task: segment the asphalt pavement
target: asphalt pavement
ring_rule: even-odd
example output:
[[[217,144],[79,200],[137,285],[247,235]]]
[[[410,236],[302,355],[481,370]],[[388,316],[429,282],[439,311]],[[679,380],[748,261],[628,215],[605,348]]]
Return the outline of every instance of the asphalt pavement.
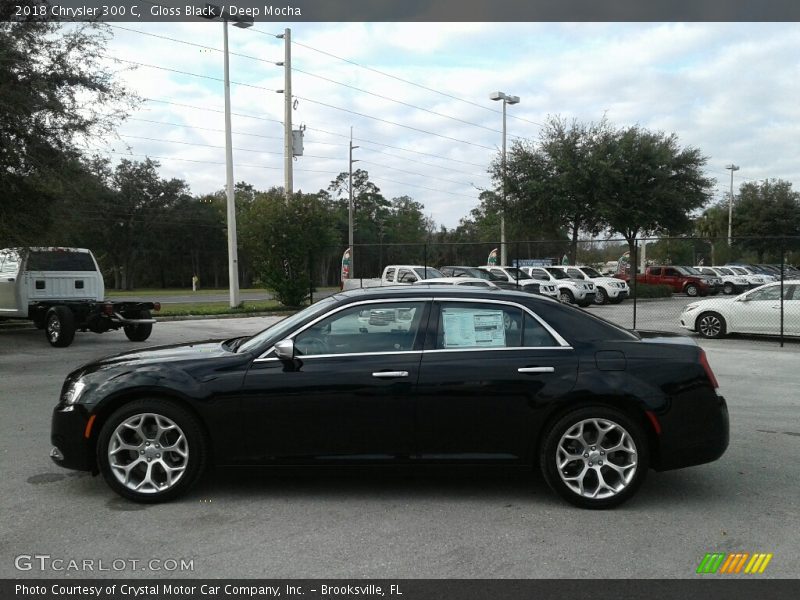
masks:
[[[702,341],[730,408],[732,445],[720,461],[688,469],[650,475],[635,499],[613,511],[588,511],[570,507],[553,495],[540,476],[526,472],[444,468],[424,470],[331,469],[311,470],[246,469],[209,473],[190,494],[172,503],[159,505],[134,504],[117,497],[100,478],[61,469],[48,459],[50,416],[65,375],[79,365],[97,357],[144,346],[255,333],[278,318],[249,318],[158,323],[149,342],[134,345],[120,332],[78,335],[71,348],[51,349],[39,330],[0,330],[0,499],[0,577],[125,577],[528,578],[691,578],[706,552],[769,552],[775,554],[763,577],[796,577],[800,553],[798,483],[800,479],[800,343],[784,347],[746,339]],[[32,570],[17,570],[18,556],[39,554],[65,560],[93,560],[94,571]],[[192,570],[156,570],[150,559],[191,561]],[[98,572],[98,565],[127,565],[120,571]]]

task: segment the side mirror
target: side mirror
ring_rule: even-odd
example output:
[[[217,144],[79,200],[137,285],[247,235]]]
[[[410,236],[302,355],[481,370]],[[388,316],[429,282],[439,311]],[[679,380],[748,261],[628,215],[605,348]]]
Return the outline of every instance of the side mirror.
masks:
[[[277,357],[281,360],[294,360],[294,343],[292,339],[285,339],[280,341],[275,344],[275,353]]]

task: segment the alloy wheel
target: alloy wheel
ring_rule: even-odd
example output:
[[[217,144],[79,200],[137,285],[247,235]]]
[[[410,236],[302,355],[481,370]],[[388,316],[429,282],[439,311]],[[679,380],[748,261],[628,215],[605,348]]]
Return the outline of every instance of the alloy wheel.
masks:
[[[187,439],[180,427],[171,419],[157,413],[142,413],[131,416],[120,423],[112,434],[108,446],[108,462],[111,470],[117,480],[128,489],[143,494],[153,494],[166,491],[178,483],[186,470],[189,459],[189,448]]]
[[[579,421],[570,427],[562,436],[558,444],[555,458],[557,471],[565,485],[574,493],[584,498],[593,499],[607,499],[615,496],[628,487],[635,477],[638,466],[638,453],[633,438],[625,428],[612,420],[600,418],[593,418]]]
[[[712,313],[702,315],[698,322],[698,331],[705,337],[713,338],[717,337],[721,334],[723,327],[722,323],[719,317]]]

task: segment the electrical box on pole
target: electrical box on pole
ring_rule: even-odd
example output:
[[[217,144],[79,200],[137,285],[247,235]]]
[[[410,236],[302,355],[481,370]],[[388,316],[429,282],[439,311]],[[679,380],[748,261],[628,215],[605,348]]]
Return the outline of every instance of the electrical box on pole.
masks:
[[[304,132],[303,128],[298,130],[292,130],[292,156],[302,156],[304,149],[303,142]]]

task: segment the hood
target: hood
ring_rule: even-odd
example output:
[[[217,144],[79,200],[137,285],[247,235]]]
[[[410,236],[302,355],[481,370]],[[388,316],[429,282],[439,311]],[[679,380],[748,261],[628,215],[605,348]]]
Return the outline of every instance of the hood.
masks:
[[[226,356],[236,356],[231,352],[225,349],[222,345],[223,340],[211,340],[207,341],[187,343],[156,347],[141,350],[129,351],[97,360],[80,367],[77,371],[84,375],[111,367],[137,367],[152,364],[159,364],[201,360]]]
[[[687,303],[684,307],[691,305],[697,305],[706,308],[710,308],[728,306],[737,301],[738,296],[731,297],[720,297],[697,299]]]

